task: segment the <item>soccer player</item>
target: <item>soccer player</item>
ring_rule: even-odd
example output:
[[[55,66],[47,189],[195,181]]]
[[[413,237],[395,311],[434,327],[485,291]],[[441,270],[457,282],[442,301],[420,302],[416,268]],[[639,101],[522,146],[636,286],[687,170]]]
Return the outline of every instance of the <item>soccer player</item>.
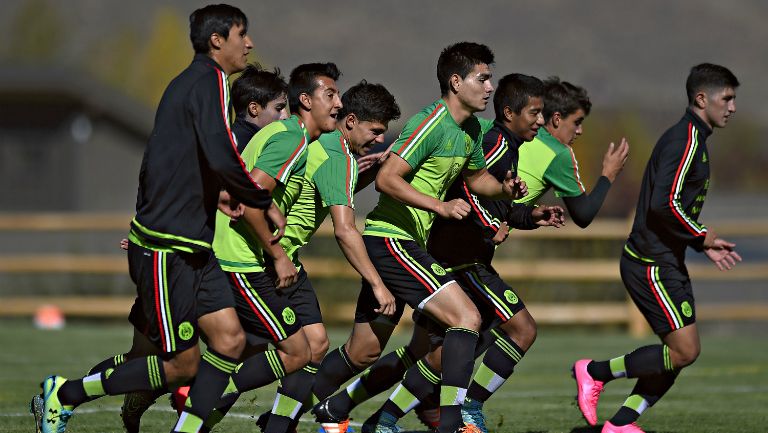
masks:
[[[326,356],[321,366],[322,374],[326,376],[325,391],[343,382],[376,360],[401,314],[404,302],[430,316],[446,328],[445,347],[453,355],[444,361],[441,397],[441,432],[454,432],[464,428],[459,408],[472,372],[474,346],[477,342],[480,319],[478,311],[456,282],[425,249],[430,228],[436,216],[459,219],[466,217],[470,210],[469,204],[459,199],[443,202],[448,187],[461,173],[474,193],[492,198],[517,197],[521,185],[508,173],[501,183],[486,171],[481,147],[482,133],[480,124],[474,114],[485,109],[492,91],[490,66],[495,59],[489,48],[481,44],[462,42],[445,48],[438,59],[437,74],[442,97],[409,120],[376,178],[376,187],[381,193],[378,205],[368,216],[363,238],[371,260],[387,286],[398,300],[398,313],[386,321],[374,310],[379,308],[370,286],[364,283],[358,301],[354,329],[346,345]]]
[[[43,393],[32,400],[32,407],[38,429],[43,432],[64,432],[75,407],[86,401],[103,396],[167,388],[168,384],[181,383],[195,376],[197,381],[191,391],[194,403],[187,409],[187,422],[178,422],[173,431],[195,431],[216,401],[204,395],[221,395],[244,344],[244,335],[234,310],[234,303],[225,278],[211,251],[214,229],[214,215],[221,185],[249,209],[263,214],[272,205],[269,193],[249,176],[238,155],[229,122],[227,76],[244,69],[252,43],[247,34],[247,18],[239,9],[226,5],[212,5],[197,10],[190,15],[190,38],[196,54],[191,65],[169,84],[159,105],[154,128],[142,161],[135,217],[132,221],[128,253],[130,274],[137,287],[137,297],[146,327],[141,329],[162,353],[136,358],[114,368],[75,380],[52,375],[42,382]],[[199,329],[208,336],[208,348],[201,358],[198,340]],[[198,318],[196,310],[199,302],[207,302],[208,312]],[[270,211],[277,222],[277,215]]]
[[[278,349],[259,352],[238,365],[224,399],[219,404],[231,405],[242,393],[268,384],[304,367],[310,360],[310,348],[307,338],[287,293],[283,289],[287,289],[297,282],[298,270],[280,243],[274,238],[263,214],[249,215],[251,211],[247,207],[240,220],[233,222],[230,216],[218,211],[216,218],[216,234],[213,244],[215,255],[230,281],[239,319],[247,333],[271,342]],[[340,72],[334,63],[311,63],[298,66],[291,73],[289,81],[289,97],[292,116],[287,119],[274,122],[259,131],[249,142],[242,154],[243,160],[252,177],[272,193],[275,205],[287,215],[296,201],[302,188],[302,177],[306,169],[307,147],[323,133],[335,130],[339,111],[342,105],[336,85]]]
[[[686,82],[688,106],[681,120],[666,131],[656,143],[645,170],[633,226],[620,261],[620,272],[625,288],[662,343],[640,347],[628,354],[604,361],[578,360],[573,366],[579,408],[590,426],[596,424],[598,399],[605,383],[621,377],[638,379],[631,394],[613,417],[604,424],[602,433],[642,433],[635,422],[645,410],[657,403],[672,386],[681,369],[693,363],[699,355],[700,343],[695,320],[695,307],[692,287],[684,261],[687,247],[703,253],[722,271],[730,270],[741,258],[735,250],[736,245],[721,238],[698,221],[709,184],[709,155],[705,142],[715,128],[724,128],[735,110],[735,91],[740,84],[733,73],[723,66],[705,63],[692,67]]]
[[[601,175],[591,193],[587,193],[581,181],[573,147],[575,140],[582,134],[583,128],[582,123],[589,114],[591,106],[586,90],[567,82],[561,82],[556,76],[545,81],[544,107],[543,112],[545,124],[535,139],[520,148],[519,165],[519,175],[528,187],[528,195],[518,201],[522,204],[534,204],[552,187],[556,196],[562,198],[571,218],[578,227],[585,228],[590,224],[601,207],[611,185],[622,169],[628,155],[629,145],[623,137],[618,147],[611,143],[603,158]]]
[[[264,70],[258,65],[249,64],[232,84],[231,97],[236,119],[232,126],[232,131],[238,143],[238,152],[242,152],[245,146],[255,133],[269,123],[287,118],[287,85],[277,68],[272,72]],[[121,411],[121,418],[128,433],[139,433],[140,421],[142,415],[155,401],[160,396],[166,393],[165,389],[152,391],[126,393]],[[156,354],[156,348],[144,335],[135,328],[132,346],[129,352],[106,359],[91,369],[88,375],[114,367],[138,356]],[[222,189],[219,199],[219,209],[227,213],[235,219],[241,215],[241,206],[229,207],[237,201],[232,201],[228,193]],[[134,305],[131,320],[141,320],[138,305]],[[185,397],[188,393],[189,386],[184,386],[173,392]],[[128,239],[122,239],[121,246],[124,250],[128,249]]]
[[[287,95],[288,85],[280,74],[280,70],[276,68],[271,72],[263,69],[258,65],[249,64],[232,85],[232,103],[236,118],[232,126],[232,130],[236,137],[238,144],[238,151],[242,152],[252,137],[262,128],[274,121],[287,119],[288,115],[288,108]]]
[[[394,98],[384,86],[363,81],[344,92],[342,99],[343,108],[339,112],[339,120],[335,131],[321,135],[319,139],[310,144],[307,157],[307,169],[303,177],[302,191],[287,218],[285,235],[280,242],[299,270],[299,282],[290,289],[289,297],[310,343],[312,358],[307,366],[283,379],[271,412],[259,419],[264,432],[284,432],[290,427],[295,430],[298,416],[304,412],[302,405],[310,395],[318,367],[328,349],[328,341],[316,295],[299,260],[299,249],[308,243],[327,215],[331,215],[335,236],[342,251],[349,262],[371,286],[378,303],[377,311],[385,315],[393,315],[395,308],[395,301],[368,257],[362,238],[355,225],[354,204],[354,191],[364,186],[359,183],[356,157],[365,156],[376,143],[381,143],[390,121],[399,118],[400,112]]]
[[[469,191],[465,182],[459,179],[448,189],[447,198],[459,198],[469,203],[472,208],[467,218],[460,220],[437,220],[430,233],[428,250],[439,263],[457,277],[481,313],[483,331],[490,331],[495,343],[485,353],[482,363],[469,388],[462,404],[463,421],[487,433],[481,406],[504,382],[535,340],[536,332],[535,322],[514,290],[502,280],[491,264],[496,246],[506,239],[508,232],[507,225],[521,229],[533,229],[543,225],[558,227],[562,225],[562,208],[547,206],[538,207],[515,204],[509,199],[493,200],[477,197]],[[511,169],[513,176],[517,170],[518,149],[525,143],[532,140],[543,123],[542,115],[544,90],[542,82],[537,78],[520,74],[510,74],[500,79],[494,98],[495,120],[491,129],[484,135],[483,149],[488,171],[498,179],[503,179]],[[394,422],[416,405],[436,399],[433,394],[440,379],[442,354],[439,336],[433,336],[431,352],[408,369],[401,384],[382,407],[376,432],[397,431]],[[444,352],[448,358],[453,353]]]

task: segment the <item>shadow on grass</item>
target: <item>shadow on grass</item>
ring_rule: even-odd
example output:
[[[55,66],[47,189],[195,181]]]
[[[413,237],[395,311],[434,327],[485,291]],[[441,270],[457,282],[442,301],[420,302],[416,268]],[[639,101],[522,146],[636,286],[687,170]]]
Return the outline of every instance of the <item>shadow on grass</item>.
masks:
[[[602,425],[597,425],[599,426],[577,427],[573,428],[569,433],[600,433],[602,429]],[[646,433],[661,433],[650,430],[645,430]],[[529,433],[540,433],[538,432],[526,432]]]

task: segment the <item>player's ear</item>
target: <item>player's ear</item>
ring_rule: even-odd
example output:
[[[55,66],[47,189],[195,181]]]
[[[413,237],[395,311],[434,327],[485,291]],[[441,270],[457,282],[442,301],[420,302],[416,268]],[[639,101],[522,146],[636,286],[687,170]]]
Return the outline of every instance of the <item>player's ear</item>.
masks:
[[[311,111],[312,100],[310,95],[306,93],[301,93],[299,96],[299,102],[303,107],[306,111]]]
[[[348,130],[352,130],[358,122],[358,120],[355,114],[354,113],[350,113],[345,116],[345,125],[347,129]]]
[[[551,120],[553,127],[557,128],[562,119],[562,116],[560,112],[557,112],[553,113]]]
[[[458,90],[462,83],[463,79],[457,74],[452,74],[449,80],[449,84],[451,89],[454,93],[458,92]]]
[[[260,113],[263,109],[259,104],[253,101],[250,101],[247,108],[248,112],[251,117],[258,117]]]
[[[698,91],[694,99],[694,106],[697,108],[701,109],[705,109],[707,105],[708,100],[707,98],[707,94],[703,91]]]
[[[209,45],[212,49],[216,49],[216,50],[220,49],[225,39],[220,35],[215,32],[210,35],[209,41]]]
[[[512,121],[515,114],[512,109],[508,106],[504,106],[503,111],[504,116],[505,120],[510,121]]]

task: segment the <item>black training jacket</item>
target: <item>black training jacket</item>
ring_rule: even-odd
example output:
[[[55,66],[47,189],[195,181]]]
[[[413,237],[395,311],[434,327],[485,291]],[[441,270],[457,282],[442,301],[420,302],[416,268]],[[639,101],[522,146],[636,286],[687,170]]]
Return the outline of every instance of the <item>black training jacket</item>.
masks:
[[[538,227],[531,219],[532,206],[513,203],[510,199],[492,200],[476,196],[471,193],[463,178],[459,177],[447,191],[445,201],[461,198],[470,204],[471,212],[464,220],[445,219],[437,218],[433,224],[428,242],[428,250],[433,257],[447,267],[452,267],[474,263],[480,263],[490,267],[495,250],[495,246],[492,240],[502,222],[506,222],[510,228],[525,229],[533,229]],[[519,157],[519,147],[524,143],[522,139],[498,122],[494,122],[494,126],[483,136],[483,150],[487,169],[500,183],[504,180],[508,171],[512,171],[512,177],[516,176]]]
[[[706,140],[712,131],[698,116],[688,109],[682,119],[663,134],[655,146],[645,170],[632,230],[624,250],[625,256],[642,263],[683,266],[686,247],[690,246],[698,251],[702,251],[707,229],[698,220],[708,189],[710,172]]]
[[[186,251],[211,250],[219,191],[223,188],[245,205],[257,208],[267,208],[271,202],[269,193],[252,180],[240,157],[230,128],[229,95],[227,76],[218,64],[206,55],[197,54],[189,67],[174,79],[166,89],[159,104],[152,133],[144,153],[140,173],[135,217],[131,224],[132,234],[149,243]]]

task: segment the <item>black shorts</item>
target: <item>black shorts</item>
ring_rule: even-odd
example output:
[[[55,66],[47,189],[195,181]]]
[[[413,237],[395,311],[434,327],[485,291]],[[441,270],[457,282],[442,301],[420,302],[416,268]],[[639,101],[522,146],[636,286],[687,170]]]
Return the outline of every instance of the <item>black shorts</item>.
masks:
[[[249,343],[254,344],[253,336],[261,338],[266,342],[279,342],[299,331],[302,327],[302,323],[290,302],[288,295],[281,290],[276,289],[274,276],[265,272],[256,272],[242,273],[226,272],[234,295],[237,313],[244,331],[252,336],[248,338]]]
[[[656,334],[663,335],[691,324],[695,323],[695,307],[691,282],[686,269],[673,266],[656,266],[651,264],[639,263],[623,255],[620,262],[620,271],[622,280],[629,294]]]
[[[509,285],[505,283],[493,268],[488,269],[485,265],[476,264],[453,272],[461,287],[477,307],[481,317],[480,332],[485,332],[496,328],[509,320],[517,313],[525,308],[524,303]],[[441,344],[445,334],[445,328],[435,321],[424,314],[414,313],[413,319],[415,324],[426,329],[430,336],[430,341],[433,347]]]
[[[278,291],[288,296],[289,302],[302,326],[306,326],[323,322],[321,311],[317,297],[313,287],[303,266],[299,269],[297,282],[288,288],[284,289],[279,289]],[[275,341],[270,338],[268,339],[246,332],[247,341],[249,345],[265,344]]]
[[[415,310],[421,310],[427,302],[443,288],[455,280],[453,276],[449,273],[415,241],[364,235],[363,239],[370,259],[386,286],[390,290],[397,300],[397,311],[393,317],[385,318],[374,311],[380,306],[376,301],[370,286],[365,280],[363,282],[357,305],[355,316],[355,323],[364,323],[379,320],[384,320],[396,323],[402,315],[405,302]]]
[[[477,264],[453,271],[453,272],[462,287],[478,308],[482,321],[481,330],[489,329],[509,320],[517,313],[525,308],[523,301],[515,292],[513,288],[506,284],[496,271],[481,264]]]
[[[234,301],[231,295],[226,289],[228,285],[226,277],[212,253],[208,252],[189,253],[154,251],[129,241],[128,254],[130,275],[137,288],[137,299],[129,317],[130,322],[164,353],[172,353],[185,350],[197,344],[199,333],[197,328],[198,308],[198,295],[207,298],[222,297],[214,302],[222,308],[234,307]]]

